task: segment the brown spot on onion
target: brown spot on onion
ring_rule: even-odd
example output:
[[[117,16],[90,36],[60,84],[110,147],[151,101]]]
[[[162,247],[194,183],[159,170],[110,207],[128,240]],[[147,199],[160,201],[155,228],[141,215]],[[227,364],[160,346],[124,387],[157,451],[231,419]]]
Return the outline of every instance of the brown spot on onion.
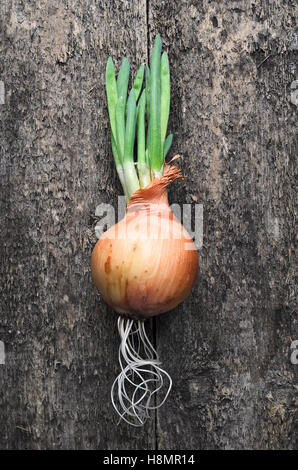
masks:
[[[105,263],[105,271],[108,275],[111,271],[111,256],[108,256],[108,257]]]

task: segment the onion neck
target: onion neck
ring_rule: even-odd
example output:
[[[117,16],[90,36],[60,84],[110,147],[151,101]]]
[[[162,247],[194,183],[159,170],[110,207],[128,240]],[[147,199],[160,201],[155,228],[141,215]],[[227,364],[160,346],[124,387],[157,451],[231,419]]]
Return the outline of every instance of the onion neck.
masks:
[[[138,206],[147,206],[151,204],[162,205],[169,207],[168,203],[167,186],[176,179],[182,179],[183,177],[180,170],[177,165],[173,165],[165,164],[162,176],[159,178],[154,178],[149,185],[142,189],[139,189],[134,192],[131,197],[129,203],[127,207],[127,212],[135,211]]]

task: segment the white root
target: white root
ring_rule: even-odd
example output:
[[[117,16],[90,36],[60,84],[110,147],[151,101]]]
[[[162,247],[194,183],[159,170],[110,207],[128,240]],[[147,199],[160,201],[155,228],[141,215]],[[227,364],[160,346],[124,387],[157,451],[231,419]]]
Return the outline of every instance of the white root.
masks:
[[[150,416],[148,411],[157,409],[166,401],[172,386],[172,380],[168,373],[161,368],[157,353],[146,334],[144,320],[138,320],[136,321],[118,316],[118,329],[121,339],[121,343],[119,349],[119,361],[121,368],[121,372],[115,380],[112,386],[111,393],[112,402],[114,407],[121,419],[133,426],[142,426]],[[157,394],[162,396],[158,404],[157,402]]]

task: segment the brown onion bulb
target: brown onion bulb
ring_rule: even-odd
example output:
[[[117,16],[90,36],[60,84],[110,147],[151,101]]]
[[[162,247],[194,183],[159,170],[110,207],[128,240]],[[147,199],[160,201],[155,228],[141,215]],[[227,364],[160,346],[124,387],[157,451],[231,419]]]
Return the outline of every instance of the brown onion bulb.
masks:
[[[190,236],[175,216],[169,207],[167,195],[167,185],[177,178],[181,178],[181,174],[176,164],[172,166],[165,164],[163,175],[160,179],[155,178],[147,187],[136,191],[130,199],[124,219],[105,232],[95,245],[91,258],[91,272],[94,283],[104,299],[115,311],[133,318],[148,318],[169,311],[186,299],[192,288],[196,278],[198,267],[198,255],[194,244]]]

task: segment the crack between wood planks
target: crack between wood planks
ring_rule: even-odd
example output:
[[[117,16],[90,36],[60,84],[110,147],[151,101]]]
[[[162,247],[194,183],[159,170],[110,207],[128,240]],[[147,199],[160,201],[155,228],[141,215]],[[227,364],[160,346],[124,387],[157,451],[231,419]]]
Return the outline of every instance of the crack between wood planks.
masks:
[[[154,445],[155,449],[153,450],[158,450],[158,415],[157,417],[158,409],[156,408],[155,409],[154,421],[155,433],[155,440]],[[158,356],[157,336],[157,324],[155,316],[153,319],[152,325],[153,339],[154,343],[154,347]],[[155,407],[157,406],[157,394],[155,394],[155,402],[154,400]]]
[[[149,0],[146,0],[146,28],[147,50],[147,64],[149,64],[150,54],[150,38],[149,17],[149,13],[150,5]],[[154,428],[155,433],[154,446],[154,450],[158,450],[158,420],[157,415],[158,411],[159,410],[155,409],[154,420]],[[153,341],[154,347],[157,352],[157,327],[156,318],[152,318],[152,331]],[[157,397],[155,394],[155,407],[157,403]]]
[[[147,63],[149,63],[150,51],[150,46],[149,48],[150,43],[150,39],[149,22],[149,0],[146,0],[146,27],[147,45]]]

